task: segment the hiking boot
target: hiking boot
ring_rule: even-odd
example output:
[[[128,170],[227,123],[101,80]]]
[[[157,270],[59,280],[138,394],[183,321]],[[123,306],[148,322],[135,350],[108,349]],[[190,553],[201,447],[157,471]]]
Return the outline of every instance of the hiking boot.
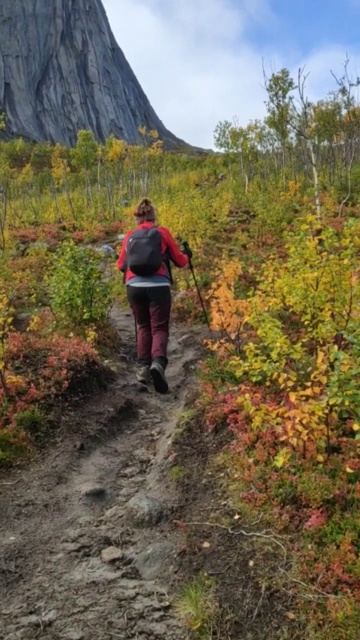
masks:
[[[154,361],[150,368],[150,374],[152,378],[154,385],[156,391],[162,394],[166,394],[168,391],[168,383],[165,376],[165,371],[162,365],[158,362]]]
[[[148,366],[144,366],[140,368],[136,374],[136,380],[142,384],[146,385],[151,382],[152,377],[150,374],[150,367]]]

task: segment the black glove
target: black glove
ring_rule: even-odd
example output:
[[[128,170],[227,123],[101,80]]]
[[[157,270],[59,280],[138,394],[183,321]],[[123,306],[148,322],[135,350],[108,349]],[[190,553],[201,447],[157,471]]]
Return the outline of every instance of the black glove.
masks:
[[[189,246],[189,244],[185,241],[183,241],[181,245],[181,252],[188,256],[188,257],[190,261],[193,255],[192,251]]]

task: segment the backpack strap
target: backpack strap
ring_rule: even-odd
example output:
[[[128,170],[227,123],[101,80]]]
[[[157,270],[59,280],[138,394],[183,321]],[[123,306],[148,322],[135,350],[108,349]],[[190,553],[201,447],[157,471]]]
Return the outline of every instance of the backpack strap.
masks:
[[[127,256],[128,242],[133,232],[133,231],[128,235],[125,249],[125,253],[123,269],[123,283],[126,284],[126,280],[127,266]]]
[[[164,261],[165,267],[168,273],[171,285],[172,283],[173,285],[173,279],[172,275],[171,262],[168,250],[166,250],[164,256]]]
[[[163,259],[164,261],[165,267],[168,273],[169,279],[171,284],[173,284],[173,279],[171,265],[171,261],[169,251],[170,250],[166,249],[164,255]],[[155,227],[159,229],[159,225],[155,225],[157,226]],[[159,231],[160,233],[162,232],[160,231]]]

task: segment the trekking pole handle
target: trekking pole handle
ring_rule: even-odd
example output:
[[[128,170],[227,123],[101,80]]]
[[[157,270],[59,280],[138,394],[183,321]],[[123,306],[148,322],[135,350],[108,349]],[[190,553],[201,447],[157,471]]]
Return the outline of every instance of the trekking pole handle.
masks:
[[[189,261],[189,265],[192,257],[192,252],[187,241],[182,241],[181,244],[181,248],[183,253],[188,256]]]

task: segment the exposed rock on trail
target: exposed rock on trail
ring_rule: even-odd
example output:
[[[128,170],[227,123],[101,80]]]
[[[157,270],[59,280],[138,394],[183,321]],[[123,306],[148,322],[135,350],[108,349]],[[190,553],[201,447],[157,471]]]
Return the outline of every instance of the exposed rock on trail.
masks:
[[[171,518],[177,499],[168,472],[170,439],[192,384],[192,370],[201,350],[194,330],[192,344],[180,341],[185,332],[175,327],[170,341],[169,395],[140,394],[133,382],[133,362],[123,362],[133,345],[133,326],[131,317],[116,313],[115,319],[125,340],[124,352],[118,362],[119,375],[109,388],[65,415],[57,444],[41,459],[28,468],[17,470],[0,478],[0,638],[4,640],[103,640],[110,638],[149,640],[178,640],[186,637],[186,632],[174,616],[169,605],[178,551],[177,529]]]

